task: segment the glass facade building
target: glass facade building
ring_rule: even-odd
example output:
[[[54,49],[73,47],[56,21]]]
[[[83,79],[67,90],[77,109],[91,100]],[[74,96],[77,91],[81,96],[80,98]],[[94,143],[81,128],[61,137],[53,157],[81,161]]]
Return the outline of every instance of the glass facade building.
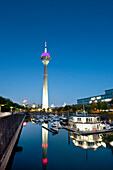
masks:
[[[106,101],[104,102],[110,102],[113,98],[113,89],[108,89],[110,90],[105,90],[105,94],[94,96],[86,98],[78,99],[77,100],[77,104],[83,104],[83,102],[86,104],[91,104],[93,100],[96,104],[99,100],[102,102]]]

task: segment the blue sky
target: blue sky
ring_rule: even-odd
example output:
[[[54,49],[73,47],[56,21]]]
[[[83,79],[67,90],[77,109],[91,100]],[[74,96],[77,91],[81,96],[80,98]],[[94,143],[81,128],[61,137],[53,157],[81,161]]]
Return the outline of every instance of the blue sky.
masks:
[[[49,97],[49,104],[61,105],[65,102],[71,104],[75,103],[78,98],[86,97],[101,94],[103,94],[105,89],[113,88],[113,71],[112,67],[113,59],[113,0],[85,0],[78,0],[80,1],[72,0],[63,1],[57,0],[1,0],[0,3],[0,72],[1,76],[0,80],[0,95],[11,99],[12,100],[21,104],[24,99],[28,99],[28,103],[41,103],[43,80],[43,65],[40,59],[41,54],[44,50],[44,42],[47,41],[48,51],[51,56],[51,60],[48,66],[48,75]]]

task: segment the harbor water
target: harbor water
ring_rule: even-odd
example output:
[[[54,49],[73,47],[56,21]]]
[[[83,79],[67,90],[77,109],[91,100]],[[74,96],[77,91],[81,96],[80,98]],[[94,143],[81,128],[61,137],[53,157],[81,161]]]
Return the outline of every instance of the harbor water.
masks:
[[[113,146],[112,138],[113,140],[113,135],[112,133],[108,134],[103,134],[105,135],[100,134],[85,136],[79,136],[72,132],[70,132],[64,129],[60,129],[60,133],[54,135],[50,132],[42,127],[42,125],[46,127],[50,127],[50,123],[48,124],[42,123],[44,124],[37,124],[32,122],[28,122],[25,127],[22,128],[22,131],[19,139],[18,146],[22,148],[20,152],[15,152],[15,154],[11,167],[12,170],[43,170],[41,169],[48,170],[61,170],[65,169],[66,170],[75,169],[80,170],[84,169],[91,170],[98,170],[102,169],[105,170],[109,169],[113,169]]]

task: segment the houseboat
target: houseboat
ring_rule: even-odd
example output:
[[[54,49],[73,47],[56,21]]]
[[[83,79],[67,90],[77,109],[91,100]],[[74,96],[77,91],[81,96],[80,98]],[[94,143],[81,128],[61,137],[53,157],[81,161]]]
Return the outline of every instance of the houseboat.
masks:
[[[74,128],[75,128],[80,131],[91,131],[98,130],[109,129],[113,128],[108,124],[104,123],[100,121],[100,117],[99,116],[95,116],[82,114],[80,115],[73,116],[73,120],[72,120]]]

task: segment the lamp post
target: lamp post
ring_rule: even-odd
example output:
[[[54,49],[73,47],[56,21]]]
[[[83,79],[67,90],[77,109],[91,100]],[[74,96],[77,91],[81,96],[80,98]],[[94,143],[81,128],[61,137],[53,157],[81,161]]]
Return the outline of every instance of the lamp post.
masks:
[[[21,112],[22,110],[20,107],[19,111]]]
[[[10,106],[10,112],[12,113],[13,106]]]

